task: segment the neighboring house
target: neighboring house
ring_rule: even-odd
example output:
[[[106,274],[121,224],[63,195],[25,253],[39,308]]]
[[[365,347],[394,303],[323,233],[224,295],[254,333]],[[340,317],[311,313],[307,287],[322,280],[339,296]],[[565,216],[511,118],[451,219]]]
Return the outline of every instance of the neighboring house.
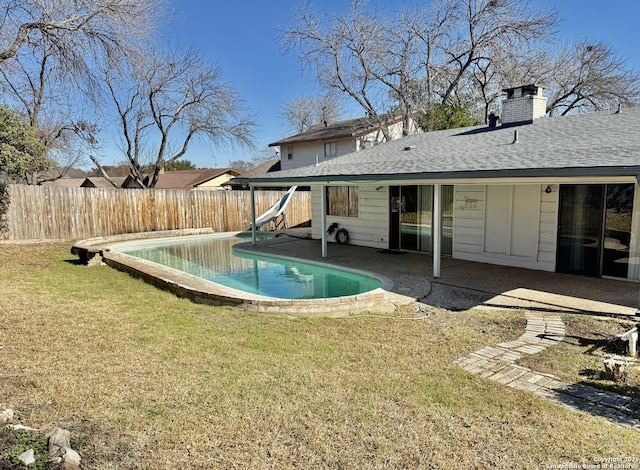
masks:
[[[386,140],[378,122],[371,117],[361,118],[330,123],[324,123],[312,126],[304,132],[269,144],[270,147],[280,147],[281,161],[281,169],[286,170],[302,167],[361,150],[372,147]],[[386,119],[388,132],[391,141],[402,136],[402,121],[401,117]],[[412,119],[409,134],[419,132],[419,127]]]
[[[95,188],[112,189],[116,189],[106,178],[102,177],[86,177],[80,186],[83,187]],[[122,186],[126,178],[127,177],[111,177],[111,178],[118,188]]]
[[[270,173],[280,171],[281,167],[280,163],[280,159],[276,158],[277,159],[272,159],[246,172],[241,174],[241,178],[248,178],[260,176]],[[225,188],[236,190],[248,189],[248,185],[245,183],[238,182],[237,177],[234,177],[224,184]]]
[[[43,181],[42,186],[55,187],[80,187],[85,180],[85,178],[68,178],[64,177],[44,182]]]
[[[413,135],[314,165],[248,179],[250,186],[309,185],[312,191],[313,237],[322,240],[323,256],[328,248],[326,230],[334,221],[349,232],[349,243],[378,248],[433,252],[434,276],[439,276],[441,254],[460,259],[541,270],[640,280],[640,107],[549,118],[545,117],[545,99],[539,86],[529,85],[506,90],[500,126],[462,128]]]
[[[188,170],[172,171],[163,173],[159,175],[155,189],[175,189],[198,190],[225,190],[224,184],[232,178],[239,176],[240,172],[230,168],[223,168],[221,169],[208,169]],[[132,176],[128,176],[122,185],[123,188],[141,188]],[[150,179],[150,175],[145,178],[145,184]]]
[[[84,178],[61,178],[43,183],[42,186],[69,187],[84,187],[93,188],[116,189],[113,185],[103,177],[88,177]],[[113,177],[114,182],[120,187],[125,180],[125,177]]]

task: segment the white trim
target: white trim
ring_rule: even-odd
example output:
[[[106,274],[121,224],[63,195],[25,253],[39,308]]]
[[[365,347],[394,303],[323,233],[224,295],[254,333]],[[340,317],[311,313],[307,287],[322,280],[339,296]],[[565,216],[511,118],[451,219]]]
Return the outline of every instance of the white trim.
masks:
[[[433,184],[433,212],[432,219],[433,253],[433,274],[434,278],[440,278],[441,252],[441,184]]]
[[[327,216],[326,203],[326,186],[322,185],[321,188],[321,198],[320,203],[321,215],[321,219],[322,243],[321,241],[322,249],[322,259],[327,257]]]
[[[256,246],[257,242],[257,238],[256,231],[257,231],[256,224],[256,217],[255,194],[255,189],[252,184],[250,187],[251,211],[251,216],[252,246]]]
[[[518,177],[496,178],[439,178],[429,179],[425,178],[407,179],[376,178],[375,176],[360,180],[345,180],[335,179],[336,177],[328,176],[326,180],[318,181],[302,181],[294,178],[290,180],[269,182],[262,181],[253,183],[261,187],[289,185],[293,182],[301,186],[327,186],[362,185],[371,184],[387,186],[408,185],[429,185],[438,184],[460,186],[466,185],[539,184],[549,185],[558,184],[592,184],[636,183],[637,176],[593,176],[571,177]]]

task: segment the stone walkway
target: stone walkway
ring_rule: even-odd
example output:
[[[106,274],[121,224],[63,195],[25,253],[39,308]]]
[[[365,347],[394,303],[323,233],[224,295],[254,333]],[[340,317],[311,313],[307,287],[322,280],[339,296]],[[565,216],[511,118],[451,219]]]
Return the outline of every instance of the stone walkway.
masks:
[[[454,363],[471,373],[489,379],[510,387],[531,392],[568,407],[606,418],[615,422],[640,429],[640,400],[588,386],[563,381],[550,374],[539,373],[515,364],[518,359],[525,355],[537,353],[560,342],[564,338],[565,328],[561,318],[555,313],[526,311],[527,323],[525,333],[517,340],[485,347],[464,358],[459,359]]]

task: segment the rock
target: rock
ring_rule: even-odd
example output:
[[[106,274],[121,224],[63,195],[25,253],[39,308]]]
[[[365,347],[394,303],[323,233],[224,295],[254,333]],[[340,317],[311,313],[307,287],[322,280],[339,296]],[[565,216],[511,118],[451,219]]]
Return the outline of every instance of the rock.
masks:
[[[7,428],[12,430],[23,431],[33,432],[35,433],[39,432],[39,430],[31,427],[20,424],[9,424],[11,425],[7,425]]]
[[[626,363],[613,359],[606,359],[604,362],[605,375],[605,379],[614,381],[615,383],[626,382],[628,373],[626,369]]]
[[[51,455],[59,455],[63,454],[65,450],[71,448],[70,441],[70,432],[64,429],[60,428],[56,428],[53,432],[49,437],[48,444],[48,450]]]
[[[81,458],[79,454],[71,448],[67,448],[63,458],[63,468],[69,470],[74,470],[80,468],[80,464]]]
[[[91,267],[105,265],[103,258],[100,254],[95,254],[95,255],[87,259],[86,266]]]
[[[81,458],[79,454],[71,448],[70,441],[70,431],[60,428],[58,428],[49,436],[48,447],[49,452],[52,457],[62,457],[62,469],[67,470],[79,470]]]
[[[29,449],[20,455],[18,458],[21,461],[27,466],[32,464],[36,462],[35,457],[34,451],[33,449]]]
[[[6,408],[8,409],[2,409],[4,408],[0,407],[0,423],[4,424],[5,423],[11,422],[13,420],[14,414],[13,410]]]

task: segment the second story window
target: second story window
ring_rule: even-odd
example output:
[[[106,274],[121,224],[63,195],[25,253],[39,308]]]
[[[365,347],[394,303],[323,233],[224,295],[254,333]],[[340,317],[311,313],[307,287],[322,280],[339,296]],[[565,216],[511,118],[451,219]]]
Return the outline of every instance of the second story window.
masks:
[[[324,154],[325,158],[335,157],[337,155],[336,150],[336,146],[337,148],[336,142],[328,142],[324,144]]]

